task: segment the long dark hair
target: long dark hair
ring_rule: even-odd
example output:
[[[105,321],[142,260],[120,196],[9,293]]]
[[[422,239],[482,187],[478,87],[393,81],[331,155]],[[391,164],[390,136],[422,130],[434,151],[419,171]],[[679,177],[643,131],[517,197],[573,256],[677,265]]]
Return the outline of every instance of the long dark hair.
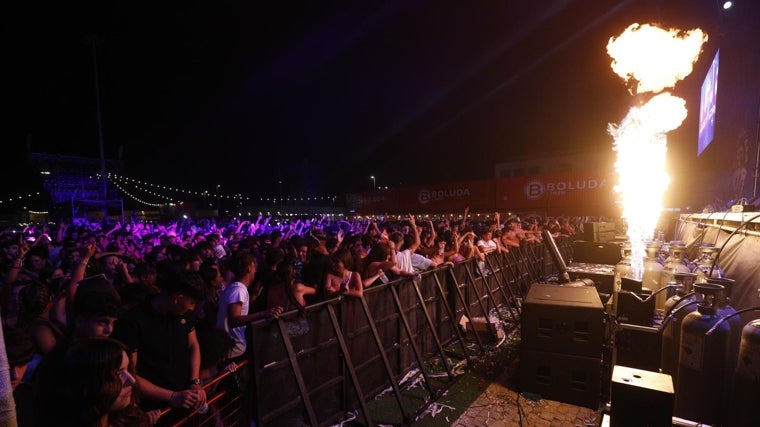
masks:
[[[111,408],[121,392],[123,384],[119,374],[125,348],[120,342],[107,338],[85,338],[72,341],[68,347],[59,349],[52,353],[40,368],[37,395],[37,407],[45,410],[38,413],[36,425],[40,427],[53,426],[98,426],[103,419],[111,416]]]
[[[364,259],[362,267],[361,276],[365,279],[367,276],[369,267],[371,263],[376,261],[383,262],[387,260],[391,250],[388,244],[383,242],[379,242],[374,245],[371,249],[369,253]]]
[[[331,255],[332,269],[333,274],[337,275],[338,271],[338,262],[342,262],[345,268],[350,271],[355,271],[355,258],[353,253],[349,249],[345,248],[341,248],[335,252]]]
[[[288,301],[296,307],[301,315],[305,317],[305,307],[300,304],[295,295],[292,284],[295,279],[295,271],[293,265],[285,261],[280,261],[276,267],[276,271],[277,281],[284,287],[284,291]]]

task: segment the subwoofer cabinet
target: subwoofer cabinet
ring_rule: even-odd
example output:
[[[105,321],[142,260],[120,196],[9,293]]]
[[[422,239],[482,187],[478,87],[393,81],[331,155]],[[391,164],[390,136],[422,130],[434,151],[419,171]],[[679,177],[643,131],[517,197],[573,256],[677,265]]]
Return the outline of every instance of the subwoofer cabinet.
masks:
[[[546,284],[533,284],[530,289],[522,305],[521,328],[521,344],[524,349],[600,358],[604,337],[604,309],[596,289],[590,286],[566,286]]]

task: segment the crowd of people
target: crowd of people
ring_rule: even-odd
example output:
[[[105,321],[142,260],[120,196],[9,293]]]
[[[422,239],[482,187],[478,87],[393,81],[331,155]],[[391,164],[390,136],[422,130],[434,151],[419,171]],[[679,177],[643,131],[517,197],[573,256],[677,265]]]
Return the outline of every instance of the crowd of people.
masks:
[[[460,217],[336,218],[231,220],[224,225],[213,220],[185,220],[163,224],[135,222],[123,224],[106,221],[29,225],[23,228],[10,228],[0,233],[0,300],[5,341],[19,426],[146,426],[158,423],[163,409],[169,407],[190,410],[203,407],[207,401],[203,385],[224,369],[233,369],[255,349],[248,344],[246,326],[255,320],[273,318],[335,296],[361,297],[365,288],[401,277],[416,278],[423,271],[477,258],[482,259],[491,251],[506,252],[521,245],[541,242],[543,229],[555,236],[574,236],[587,218],[500,217],[499,212],[474,221],[467,210]],[[238,374],[241,390],[245,390],[245,370]]]

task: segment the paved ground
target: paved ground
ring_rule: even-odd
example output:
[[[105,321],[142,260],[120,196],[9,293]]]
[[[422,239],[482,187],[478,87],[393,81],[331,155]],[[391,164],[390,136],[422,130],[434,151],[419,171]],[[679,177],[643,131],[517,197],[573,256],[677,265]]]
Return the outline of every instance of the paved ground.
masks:
[[[456,427],[521,427],[597,427],[601,425],[602,415],[601,411],[594,411],[590,409],[559,402],[543,399],[536,401],[526,400],[523,396],[518,397],[516,392],[504,385],[508,383],[510,370],[506,368],[499,378],[488,386],[478,398],[451,426]],[[522,423],[520,423],[520,415],[518,407],[522,410]]]

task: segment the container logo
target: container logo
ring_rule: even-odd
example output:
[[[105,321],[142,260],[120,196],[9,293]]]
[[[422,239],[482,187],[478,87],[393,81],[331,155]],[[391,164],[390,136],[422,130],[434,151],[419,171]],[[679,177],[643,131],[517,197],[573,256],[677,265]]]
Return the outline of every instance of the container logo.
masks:
[[[470,190],[467,188],[457,188],[445,190],[430,190],[422,188],[418,193],[418,201],[422,204],[426,204],[431,201],[438,201],[442,200],[446,198],[459,197],[470,197]]]
[[[543,183],[539,180],[530,180],[525,186],[525,193],[526,197],[530,200],[535,200],[539,199],[543,197],[545,192],[545,187]]]
[[[546,195],[553,196],[563,196],[575,191],[591,190],[595,190],[606,186],[606,180],[597,181],[596,179],[576,180],[549,182],[545,184],[540,180],[535,179],[526,183],[524,188],[525,196],[530,200],[535,200],[540,199]]]

